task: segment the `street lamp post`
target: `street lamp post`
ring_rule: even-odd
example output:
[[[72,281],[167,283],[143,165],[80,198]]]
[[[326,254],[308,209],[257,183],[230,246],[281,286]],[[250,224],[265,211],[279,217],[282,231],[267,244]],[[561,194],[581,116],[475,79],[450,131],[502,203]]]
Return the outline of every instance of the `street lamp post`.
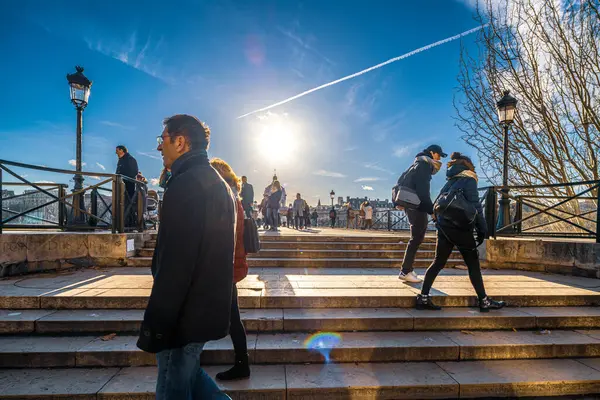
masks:
[[[509,141],[508,137],[509,127],[514,121],[516,106],[518,102],[514,97],[510,96],[510,92],[507,90],[503,92],[503,97],[497,103],[497,110],[500,124],[503,126],[504,133],[503,140],[503,183],[502,196],[499,202],[499,214],[497,224],[497,229],[500,229],[511,224],[510,211],[510,202],[508,184],[508,163]]]
[[[76,65],[76,73],[72,74],[67,74],[67,79],[70,87],[71,101],[77,110],[76,155],[76,173],[74,177],[74,187],[73,192],[78,192],[82,190],[84,178],[80,173],[82,170],[82,113],[88,103],[92,82],[83,74],[84,68]],[[85,214],[80,211],[85,208],[84,199],[84,193],[80,193],[74,196],[73,201],[73,212],[72,225],[81,225],[85,224]]]
[[[330,193],[331,202],[332,206],[332,210],[334,207],[334,203],[335,193],[333,189]]]

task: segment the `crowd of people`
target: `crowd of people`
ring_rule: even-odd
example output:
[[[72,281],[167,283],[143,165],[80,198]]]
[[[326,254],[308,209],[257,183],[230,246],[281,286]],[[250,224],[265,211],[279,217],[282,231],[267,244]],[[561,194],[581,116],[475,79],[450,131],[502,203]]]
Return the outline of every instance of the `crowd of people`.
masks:
[[[229,399],[200,366],[200,356],[206,343],[230,335],[234,347],[235,361],[233,367],[216,375],[217,380],[232,380],[248,378],[251,374],[246,335],[240,314],[236,284],[248,275],[248,265],[245,244],[245,221],[254,217],[254,191],[244,175],[240,180],[226,160],[216,159],[209,160],[207,152],[211,135],[209,127],[191,115],[176,115],[163,120],[164,130],[157,139],[164,166],[159,185],[165,189],[156,246],[151,269],[154,282],[143,320],[137,345],[142,350],[156,354],[158,369],[156,399]],[[503,308],[504,302],[492,300],[486,294],[480,267],[477,249],[486,236],[486,225],[478,198],[475,168],[470,158],[459,153],[453,153],[446,172],[447,182],[435,202],[430,199],[430,178],[442,168],[441,159],[447,156],[438,145],[432,145],[417,155],[413,163],[398,180],[398,187],[415,193],[419,201],[414,207],[403,205],[410,224],[411,238],[404,256],[399,278],[408,283],[422,283],[421,293],[417,295],[416,308],[423,310],[440,310],[429,295],[433,283],[455,247],[460,251],[468,268],[469,277],[478,297],[480,312]],[[265,189],[259,207],[269,231],[277,231],[281,221],[280,208],[286,204],[286,192],[276,175]],[[435,258],[422,281],[415,272],[413,266],[417,251],[424,239],[430,214],[438,227]],[[287,226],[303,230],[315,222],[307,203],[299,192],[286,209]],[[137,163],[123,145],[116,148],[119,161],[117,172],[144,182],[145,178],[137,169]],[[476,212],[471,220],[459,220],[460,209],[452,215],[440,204],[452,193],[461,193],[464,208],[473,207]],[[362,229],[372,228],[373,206],[366,200],[356,212],[347,204],[348,222],[359,216],[363,220]],[[332,207],[329,216],[334,227],[337,213]]]

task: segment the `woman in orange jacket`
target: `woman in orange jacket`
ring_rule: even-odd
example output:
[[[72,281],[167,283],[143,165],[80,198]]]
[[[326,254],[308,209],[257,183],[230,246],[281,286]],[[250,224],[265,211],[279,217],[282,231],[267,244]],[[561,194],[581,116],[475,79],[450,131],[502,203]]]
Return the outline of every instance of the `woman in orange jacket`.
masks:
[[[239,192],[241,188],[241,182],[232,169],[224,160],[215,158],[210,161],[211,166],[216,170],[230,187],[234,195],[237,207],[236,230],[234,262],[234,284],[232,297],[230,335],[233,343],[235,354],[235,364],[231,369],[217,374],[216,379],[224,381],[242,379],[250,377],[250,373],[246,333],[240,315],[236,283],[244,279],[248,273],[248,266],[244,244],[244,221],[245,215],[242,203],[239,197]]]

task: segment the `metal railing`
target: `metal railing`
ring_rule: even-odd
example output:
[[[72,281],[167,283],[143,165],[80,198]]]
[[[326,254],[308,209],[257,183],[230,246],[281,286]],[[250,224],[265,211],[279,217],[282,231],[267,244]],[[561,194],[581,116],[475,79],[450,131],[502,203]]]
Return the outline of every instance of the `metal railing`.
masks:
[[[489,235],[493,237],[502,236],[528,236],[570,238],[588,238],[595,239],[596,243],[600,243],[600,180],[594,181],[572,182],[559,184],[511,186],[507,188],[507,196],[511,200],[510,213],[510,223],[504,226],[497,226],[497,222],[499,213],[498,200],[504,192],[502,186],[487,187],[479,189],[482,193],[481,199],[488,227]]]
[[[111,230],[114,234],[134,230],[143,231],[147,228],[144,219],[144,201],[147,191],[146,185],[140,181],[121,175],[103,173],[79,172],[2,160],[0,160],[0,235],[3,229],[47,229],[70,230]],[[79,175],[99,180],[100,182],[86,186],[79,190],[67,193],[68,185],[59,183],[38,183],[29,181],[26,177],[15,172],[13,167],[69,175]],[[23,187],[33,188],[18,194],[8,189]],[[6,182],[4,175],[12,176],[18,182]],[[89,208],[84,205],[89,204]]]

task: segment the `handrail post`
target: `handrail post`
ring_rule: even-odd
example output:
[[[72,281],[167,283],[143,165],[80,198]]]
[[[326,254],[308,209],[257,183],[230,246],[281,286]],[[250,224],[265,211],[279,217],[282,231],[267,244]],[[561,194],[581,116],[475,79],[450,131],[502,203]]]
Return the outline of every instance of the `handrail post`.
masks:
[[[95,217],[98,215],[98,205],[97,203],[98,199],[98,195],[97,188],[93,188],[90,195],[91,208],[90,213],[94,216],[90,217],[90,226],[97,226],[99,220]]]
[[[600,184],[598,184],[596,188],[596,199],[597,203],[596,222],[596,243],[600,243]]]
[[[111,196],[112,194],[111,205],[112,209],[111,216],[111,233],[113,234],[117,233],[118,219],[118,211],[117,190],[118,192],[116,180],[114,177],[112,180],[112,189]]]
[[[388,231],[389,231],[393,230],[391,228],[391,210],[387,210],[387,221]]]
[[[513,221],[517,223],[515,226],[516,233],[521,233],[522,231],[522,221],[521,221],[523,217],[523,203],[522,198],[523,197],[519,196],[516,199],[515,220],[516,221]]]
[[[116,177],[115,190],[113,193],[113,209],[114,217],[116,221],[116,230],[120,233],[124,233],[125,229],[124,213],[125,211],[125,185],[122,177],[123,176],[119,175]]]
[[[491,186],[487,191],[485,196],[486,200],[485,208],[484,212],[487,225],[487,238],[492,237],[496,238],[496,202],[497,198],[495,188]]]
[[[139,183],[136,183],[137,191],[137,219],[138,231],[143,233],[144,229],[144,198],[143,191],[142,187],[143,183],[137,184]]]
[[[64,203],[64,201],[66,193],[64,185],[60,184],[59,183],[58,190],[58,195],[59,199],[58,206],[58,224],[60,229],[63,230],[65,229],[66,211],[66,207]]]

